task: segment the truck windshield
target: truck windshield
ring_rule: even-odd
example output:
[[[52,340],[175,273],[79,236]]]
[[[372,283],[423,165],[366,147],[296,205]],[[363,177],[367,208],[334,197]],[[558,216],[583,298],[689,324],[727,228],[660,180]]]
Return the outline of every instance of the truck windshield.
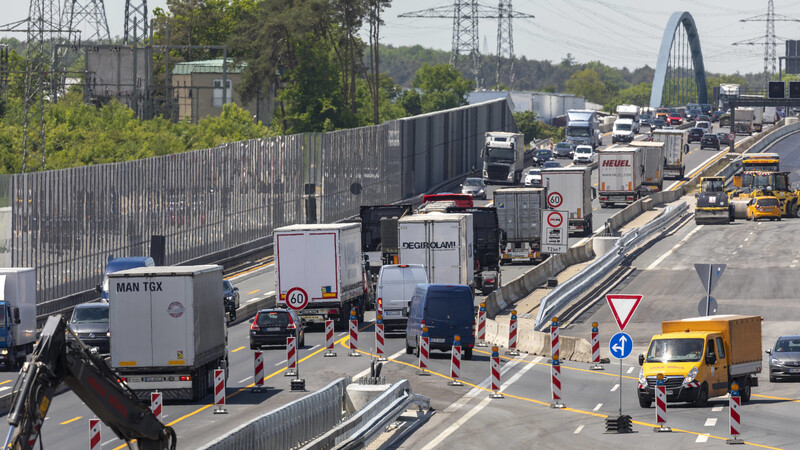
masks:
[[[71,320],[72,323],[100,323],[109,321],[109,309],[106,307],[98,307],[90,308],[78,308],[74,309]]]
[[[702,192],[719,192],[724,190],[723,180],[715,179],[713,180],[702,180]]]
[[[632,127],[631,124],[616,124],[616,129],[622,131],[630,131]]]
[[[489,160],[498,161],[508,161],[513,162],[515,158],[515,150],[506,148],[495,148],[489,147],[487,150],[487,156]]]
[[[567,135],[575,137],[589,137],[590,135],[589,128],[585,126],[567,126]]]
[[[700,361],[703,354],[703,348],[704,340],[699,338],[691,338],[687,339],[657,339],[651,342],[645,362],[651,363],[684,362],[693,362]]]
[[[4,328],[6,325],[6,308],[7,307],[4,306],[0,307],[0,328]]]

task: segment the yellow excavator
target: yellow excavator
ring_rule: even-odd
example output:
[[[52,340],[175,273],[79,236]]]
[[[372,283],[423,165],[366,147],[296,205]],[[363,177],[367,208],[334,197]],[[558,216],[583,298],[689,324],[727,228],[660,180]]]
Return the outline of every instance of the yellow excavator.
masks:
[[[729,197],[734,204],[742,203],[746,200],[760,196],[774,196],[779,199],[783,217],[799,217],[800,211],[800,192],[792,188],[789,183],[789,172],[772,172],[748,171],[734,177],[734,190],[729,192]]]

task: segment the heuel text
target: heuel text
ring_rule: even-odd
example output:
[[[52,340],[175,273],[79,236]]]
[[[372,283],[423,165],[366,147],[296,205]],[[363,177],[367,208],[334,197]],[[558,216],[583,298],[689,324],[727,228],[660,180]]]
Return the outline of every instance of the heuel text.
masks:
[[[630,161],[628,160],[604,160],[602,166],[605,167],[630,167]]]

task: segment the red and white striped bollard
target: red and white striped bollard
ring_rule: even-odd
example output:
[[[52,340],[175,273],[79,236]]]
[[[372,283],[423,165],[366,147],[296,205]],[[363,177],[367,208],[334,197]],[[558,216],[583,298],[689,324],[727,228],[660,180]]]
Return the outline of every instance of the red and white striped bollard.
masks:
[[[459,335],[455,335],[452,349],[450,373],[451,381],[448,382],[448,385],[453,386],[463,386],[463,383],[459,381],[460,376],[461,356],[461,349],[462,349]]]
[[[558,355],[560,350],[558,322],[556,317],[554,317],[551,324],[550,329],[551,355]]]
[[[358,345],[358,319],[354,308],[351,312],[349,323],[349,344],[350,352],[348,355],[352,357],[359,357],[362,355],[357,351]]]
[[[151,409],[154,415],[159,422],[163,422],[163,398],[162,393],[156,391],[151,393]]]
[[[429,357],[429,343],[428,328],[425,326],[422,327],[422,332],[419,343],[420,343],[419,352],[419,370],[417,374],[426,376],[430,375],[426,370]]]
[[[592,362],[590,366],[590,370],[604,370],[604,367],[600,363],[600,353],[599,334],[598,323],[593,321],[592,326],[591,335],[592,357]]]
[[[286,345],[287,353],[287,370],[284,374],[284,376],[297,376],[297,357],[296,338],[292,336],[288,336]]]
[[[517,310],[512,310],[509,323],[509,341],[508,346],[509,350],[506,354],[510,356],[519,356],[520,353],[517,349]]]
[[[333,320],[325,320],[325,327],[326,351],[323,356],[326,357],[336,357],[337,355],[334,351],[334,324]]]
[[[731,386],[730,401],[729,405],[730,413],[729,420],[730,418],[730,431],[731,437],[726,442],[729,444],[744,444],[743,440],[739,438],[740,434],[741,422],[740,407],[741,409],[741,400],[738,383],[734,382]]]
[[[493,346],[490,361],[490,365],[491,387],[492,393],[488,396],[491,398],[504,398],[504,396],[498,392],[501,388],[500,379],[501,372],[500,365],[500,359],[498,350],[498,346]]]
[[[653,429],[656,432],[672,432],[671,428],[666,426],[667,418],[667,412],[666,381],[663,373],[658,373],[655,391],[656,415],[656,422],[659,426]]]
[[[98,419],[89,419],[90,431],[90,450],[102,450],[101,439],[101,421]]]
[[[551,386],[552,402],[550,406],[552,408],[564,408],[566,405],[561,402],[561,369],[559,359],[559,353],[554,353],[551,362]]]
[[[225,370],[221,369],[214,369],[214,403],[216,407],[213,413],[216,414],[227,414],[227,410],[225,408],[226,403]]]
[[[254,387],[253,392],[263,392],[265,391],[263,387],[264,383],[264,366],[263,353],[260,351],[256,351],[254,354]]]
[[[385,343],[384,338],[384,324],[382,318],[382,314],[377,314],[376,317],[375,331],[376,345],[376,354],[378,357],[378,361],[388,361],[385,355],[384,348]]]
[[[486,310],[485,303],[481,302],[478,314],[477,329],[476,341],[475,346],[480,347],[488,347],[485,341],[486,323]]]

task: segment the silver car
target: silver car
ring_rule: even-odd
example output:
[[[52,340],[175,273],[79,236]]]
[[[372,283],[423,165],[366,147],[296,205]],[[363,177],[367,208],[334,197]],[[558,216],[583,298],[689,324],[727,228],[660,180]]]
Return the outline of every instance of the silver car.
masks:
[[[782,336],[778,338],[775,346],[771,349],[765,350],[769,356],[769,380],[773,382],[783,379],[800,379],[800,335],[792,335],[788,336]]]
[[[461,194],[468,194],[477,199],[487,199],[486,189],[486,185],[482,178],[466,178],[461,186],[462,188]]]

